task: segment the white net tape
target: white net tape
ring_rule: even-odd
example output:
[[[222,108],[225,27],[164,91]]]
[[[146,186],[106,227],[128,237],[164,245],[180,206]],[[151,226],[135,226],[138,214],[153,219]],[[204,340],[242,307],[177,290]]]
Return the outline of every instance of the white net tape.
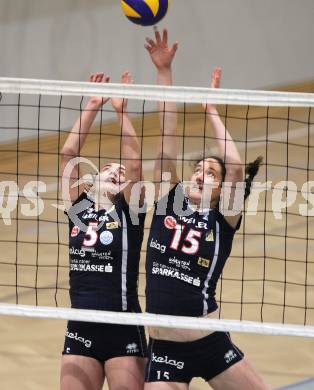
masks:
[[[308,107],[314,107],[314,94],[308,93],[275,92],[229,89],[219,89],[184,87],[170,87],[146,85],[131,85],[107,83],[105,84],[100,84],[85,82],[80,82],[45,80],[6,78],[0,78],[0,92],[5,93],[36,94],[73,96],[77,95],[94,96],[120,97],[151,101],[174,101],[181,104],[185,102],[194,103],[229,104],[238,105],[273,106]]]
[[[0,314],[6,315],[69,320],[102,323],[111,323],[127,325],[133,325],[154,326],[172,328],[215,331],[225,331],[253,333],[272,335],[282,335],[306,337],[314,337],[314,326],[308,326],[267,323],[263,323],[248,321],[222,320],[216,319],[187,317],[181,316],[174,316],[145,313],[140,314],[136,313],[116,312],[74,309],[29,306],[23,305],[0,304]]]

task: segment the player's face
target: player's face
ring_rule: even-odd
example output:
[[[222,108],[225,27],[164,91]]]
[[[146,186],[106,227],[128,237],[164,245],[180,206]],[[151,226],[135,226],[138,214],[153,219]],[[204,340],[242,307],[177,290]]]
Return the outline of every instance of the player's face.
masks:
[[[191,184],[189,192],[189,198],[192,203],[199,205],[202,203],[203,207],[213,207],[219,200],[221,189],[222,177],[221,166],[216,160],[212,158],[208,158],[199,162],[195,167],[194,172],[191,178]]]
[[[95,187],[97,192],[98,190],[101,194],[108,193],[115,195],[121,191],[121,185],[125,183],[126,180],[125,175],[125,167],[117,163],[109,163],[104,166],[98,174],[95,179]]]

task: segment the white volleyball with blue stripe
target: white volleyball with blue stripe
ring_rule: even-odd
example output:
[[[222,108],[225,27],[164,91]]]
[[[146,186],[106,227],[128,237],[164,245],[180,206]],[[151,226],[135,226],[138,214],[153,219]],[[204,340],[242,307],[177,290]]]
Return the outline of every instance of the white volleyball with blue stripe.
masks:
[[[165,16],[168,10],[170,0],[121,0],[121,6],[124,13],[128,19],[134,23],[144,26],[148,26],[155,25]]]

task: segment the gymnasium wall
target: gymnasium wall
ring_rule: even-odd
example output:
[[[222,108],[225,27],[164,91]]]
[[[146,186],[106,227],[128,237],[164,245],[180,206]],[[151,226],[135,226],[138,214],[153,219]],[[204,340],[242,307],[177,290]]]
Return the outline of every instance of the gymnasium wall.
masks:
[[[175,63],[175,83],[179,85],[200,86],[207,85],[211,68],[217,64],[223,68],[223,88],[265,88],[314,79],[314,54],[312,47],[314,32],[313,16],[314,12],[314,0],[304,0],[171,0],[171,7],[168,15],[160,27],[167,26],[170,31],[170,40],[179,40],[180,46]],[[57,1],[45,0],[0,0],[0,77],[17,77],[70,80],[86,80],[90,72],[103,70],[110,74],[113,81],[118,81],[121,72],[127,69],[131,71],[137,83],[154,83],[155,79],[154,71],[143,46],[145,37],[152,34],[152,28],[142,28],[129,23],[120,10],[119,0],[61,0]],[[62,126],[69,126],[73,118],[65,116]],[[0,141],[11,136],[0,133]]]

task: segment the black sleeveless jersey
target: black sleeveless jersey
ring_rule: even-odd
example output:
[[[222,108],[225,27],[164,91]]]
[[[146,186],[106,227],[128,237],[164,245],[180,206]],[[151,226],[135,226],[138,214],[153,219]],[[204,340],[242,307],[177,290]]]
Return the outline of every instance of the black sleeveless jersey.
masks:
[[[86,192],[83,192],[67,213],[69,217],[69,247],[70,269],[70,291],[71,305],[75,308],[117,311],[131,311],[140,312],[137,290],[140,253],[143,236],[145,214],[138,214],[139,224],[132,224],[131,213],[123,195],[118,195],[115,203],[111,210],[103,210],[95,211],[95,205]]]
[[[217,209],[210,209],[205,212],[193,211],[189,205],[188,198],[184,196],[182,184],[178,184],[169,192],[168,197],[164,197],[156,204],[147,246],[146,275],[146,310],[152,313],[185,316],[203,316],[216,310],[218,306],[215,299],[215,293],[217,282],[221,274],[226,261],[231,251],[233,238],[236,230],[231,227]]]

